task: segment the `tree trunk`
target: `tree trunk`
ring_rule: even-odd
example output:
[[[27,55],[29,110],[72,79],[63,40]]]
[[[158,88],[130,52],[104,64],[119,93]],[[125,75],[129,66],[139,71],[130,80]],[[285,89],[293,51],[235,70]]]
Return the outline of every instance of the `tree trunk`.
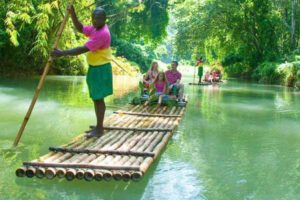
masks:
[[[291,12],[291,25],[290,30],[291,28],[290,32],[291,30],[291,49],[294,49],[295,47],[295,30],[296,22],[295,18],[296,14],[297,0],[291,0],[291,7],[292,5]]]

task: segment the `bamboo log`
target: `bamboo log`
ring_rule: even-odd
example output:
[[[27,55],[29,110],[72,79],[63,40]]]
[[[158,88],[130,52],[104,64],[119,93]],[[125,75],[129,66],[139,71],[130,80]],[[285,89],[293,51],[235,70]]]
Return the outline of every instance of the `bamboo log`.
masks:
[[[41,179],[45,177],[45,173],[46,169],[44,168],[37,168],[35,174],[36,177]]]
[[[138,143],[141,139],[142,138],[145,136],[146,132],[141,132],[143,133],[137,134],[130,140],[126,143],[123,144],[118,150],[130,151],[132,147]],[[156,122],[160,119],[157,117],[154,118],[152,118],[152,120],[150,124],[149,123],[149,127],[155,127]],[[146,118],[144,119],[150,119],[148,118],[150,117]]]
[[[133,171],[131,175],[131,181],[132,179],[135,183],[136,182],[140,181],[143,176],[143,173],[140,171]]]
[[[124,114],[129,115],[143,116],[150,117],[165,117],[176,118],[181,117],[180,115],[176,115],[160,114],[152,114],[146,113],[130,112],[121,111],[118,111],[114,112],[115,114],[124,115]]]
[[[148,141],[148,143],[144,143],[148,145],[145,145],[139,148],[138,151],[147,151],[151,152],[154,148],[156,145],[160,143],[165,134],[166,133],[161,132],[160,131],[152,141]],[[165,127],[172,127],[174,122],[175,121],[170,120],[166,125]],[[175,129],[173,128],[175,127],[171,128],[171,129]]]
[[[67,170],[65,176],[65,178],[69,181],[71,181],[75,179],[76,175],[76,170],[71,168]]]
[[[146,172],[152,163],[157,157],[165,146],[166,146],[170,138],[172,137],[173,133],[174,132],[170,132],[170,133],[165,135],[163,139],[155,148],[153,152],[155,153],[155,157],[153,158],[146,158],[142,164],[140,166],[140,172],[141,170],[144,174]],[[182,108],[178,111],[182,114],[185,110],[185,108]],[[175,125],[179,123],[180,119],[178,119],[175,121]]]
[[[125,171],[125,173],[124,171],[122,175],[123,181],[128,182],[131,178],[131,174],[129,172]]]
[[[110,180],[112,176],[111,172],[104,171],[102,176],[102,174],[101,173],[100,178],[98,177],[98,179],[102,178],[103,176],[103,179],[108,180]],[[93,171],[89,170],[85,175],[85,179],[88,181],[90,181],[92,178],[93,176],[94,178],[95,174]],[[103,160],[108,159],[107,157],[104,159],[98,159],[97,161],[93,161],[92,163],[101,162]],[[99,174],[97,175],[99,176]]]
[[[62,169],[58,169],[56,173],[59,177],[64,177],[66,175],[67,171],[65,168],[60,168]],[[70,163],[76,162],[74,163],[78,162],[78,160],[76,161],[77,158],[75,157],[74,159],[74,157],[70,160],[66,160],[63,162],[70,162],[68,163],[72,162]],[[68,175],[73,178],[72,173],[71,175],[71,171]],[[85,158],[83,157],[82,157],[83,159]],[[70,155],[72,155],[71,153]],[[61,161],[60,159],[59,161]]]
[[[112,165],[113,163],[113,165],[122,163],[123,161],[124,163],[124,156],[122,159],[121,156],[117,156],[114,158],[113,156],[109,156],[104,160],[103,159],[102,164],[108,164]],[[122,177],[122,173],[119,172],[121,171],[113,171],[113,175],[115,180],[120,180]],[[130,157],[126,156],[125,156],[125,161],[127,157],[128,158]],[[104,177],[105,179],[105,175],[104,173]],[[110,179],[110,175],[109,173],[109,177]],[[118,146],[117,144],[116,147]]]
[[[92,181],[93,180],[95,175],[94,170],[89,169],[85,171],[84,175],[84,179],[87,181]]]
[[[53,161],[54,162],[61,162],[68,158],[69,158],[73,155],[71,154],[64,154],[66,155],[61,154],[63,155],[59,158]],[[61,178],[65,176],[66,172],[66,169],[62,168],[57,170],[56,169],[57,173],[56,174]],[[51,179],[53,177],[53,173],[52,172],[56,170],[54,169],[50,169],[49,173],[48,174]],[[93,141],[88,142],[86,141],[87,144],[89,144]],[[86,146],[86,144],[82,144],[81,146]]]
[[[102,180],[102,178],[106,180],[110,180],[112,176],[111,172],[107,173],[109,172],[105,171],[102,173],[97,175],[99,175],[99,178],[97,178]],[[108,160],[112,160],[113,158],[114,157],[109,157],[110,156],[106,157],[106,158],[102,160],[98,160],[97,162],[93,161],[93,163],[97,163],[98,164],[100,163],[105,164],[109,163]],[[94,176],[95,178],[95,171],[93,176],[93,172],[91,171],[89,171],[89,179],[90,179]],[[116,173],[114,174],[116,179],[119,179],[120,175],[121,174]],[[120,159],[121,159],[121,156],[117,157]],[[117,144],[116,146],[118,146]]]
[[[45,172],[45,177],[46,175],[47,179],[51,179],[50,180],[54,178],[56,175],[57,177],[56,169],[54,168],[47,168]]]
[[[53,178],[56,174],[56,168],[47,168],[45,173],[47,176],[47,178]],[[52,156],[55,154],[48,154],[47,157],[44,156],[42,157],[47,159],[47,160],[59,159],[56,161],[59,161],[64,160],[58,155],[53,156],[55,157],[51,157]],[[28,176],[33,176],[30,174],[33,174],[33,170],[34,169],[30,168],[27,173],[28,174],[30,175]],[[62,172],[63,177],[64,176],[66,172],[65,173],[65,168],[64,170],[63,168],[64,172]],[[19,176],[21,176],[21,173],[19,169],[18,172]],[[66,158],[67,156],[65,155],[61,155],[64,156]],[[74,144],[73,140],[71,144]],[[85,146],[83,145],[81,144],[81,146]],[[78,139],[78,138],[79,137],[75,138]],[[89,143],[88,141],[87,144]],[[75,144],[74,146],[76,146]],[[50,159],[48,158],[50,157]],[[25,167],[24,169],[26,169]],[[58,157],[60,158],[57,158]]]
[[[30,105],[23,121],[18,133],[16,137],[13,145],[16,147],[18,144],[20,140],[28,121],[30,117],[34,107],[39,95],[41,89],[44,83],[46,77],[51,66],[53,62],[53,58],[50,56],[47,62],[42,75],[38,84],[37,89],[36,87],[35,93]],[[61,24],[57,35],[55,41],[53,48],[54,49],[56,49],[57,48],[63,31],[67,22],[69,15],[69,13],[67,9],[63,20]],[[71,0],[69,5],[73,5],[73,4],[75,0]]]
[[[28,177],[32,175],[34,176],[35,169],[33,166],[40,167],[53,167],[70,168],[82,168],[93,169],[97,169],[116,170],[139,170],[139,166],[119,166],[101,165],[93,165],[89,164],[73,163],[68,164],[56,163],[47,163],[29,162],[24,162],[23,164],[26,166],[31,166],[33,167],[28,167],[30,168],[30,172],[27,168],[26,174]],[[27,175],[27,173],[28,172],[31,174]]]
[[[99,181],[103,179],[103,172],[102,174],[100,170],[95,170],[89,169],[85,171],[84,175],[84,179],[87,181],[92,181],[96,174],[97,174],[97,177],[95,179]],[[102,155],[92,161],[92,162],[89,163],[95,165],[96,165],[96,164],[99,160],[103,160],[105,157],[106,156]]]
[[[121,172],[118,170],[119,171],[114,171],[113,172],[112,171],[113,175],[114,180],[118,181],[122,180],[123,177]]]
[[[135,162],[136,162],[136,157],[132,156],[134,157],[129,157],[131,158],[127,160],[123,158],[124,159],[121,159],[120,163],[116,163],[119,164],[126,165],[130,165]],[[120,172],[122,175],[124,181],[128,181],[131,177],[131,174],[129,172],[125,171],[120,171]],[[120,179],[119,171],[117,172],[113,172],[114,174],[114,178],[118,180]],[[134,173],[133,179],[137,180],[140,175],[141,177],[141,173]],[[154,127],[152,126],[157,123],[155,122],[160,119],[157,116],[154,121],[153,120],[150,127]],[[160,113],[161,113],[165,111],[167,109],[165,108],[162,109],[157,112]],[[141,156],[138,160],[139,163],[141,163],[143,159]],[[122,147],[123,149],[125,145],[123,143]],[[127,162],[124,163],[124,160]],[[136,139],[135,137],[134,139]]]
[[[105,141],[100,138],[95,140],[90,143],[81,144],[75,148],[64,147],[50,148],[50,150],[67,151],[68,153],[58,156],[59,152],[45,158],[51,163],[46,162],[30,164],[24,161],[24,168],[28,175],[34,174],[38,177],[42,178],[44,169],[44,173],[48,178],[47,171],[53,169],[52,173],[50,177],[58,176],[58,169],[63,170],[63,175],[68,180],[72,180],[75,178],[90,181],[94,179],[98,181],[111,179],[128,181],[130,178],[134,181],[140,180],[145,172],[161,150],[167,143],[173,132],[172,132],[177,126],[182,117],[161,117],[162,113],[169,115],[183,115],[184,109],[180,108],[174,108],[170,109],[164,107],[160,109],[151,109],[148,111],[157,116],[139,116],[131,115],[118,118],[118,123],[124,123],[123,127],[127,126],[128,133],[124,130],[114,130],[110,131],[105,134]],[[147,134],[146,129],[155,129],[160,130],[167,129],[170,131],[166,134],[162,131],[153,131],[152,134]],[[141,132],[129,130],[133,127],[143,129]],[[145,154],[151,156],[155,155],[155,158],[144,158]],[[22,169],[15,172],[22,176]],[[41,173],[37,172],[41,168]],[[77,148],[81,146],[83,148]],[[73,150],[75,152],[69,152]],[[75,155],[70,153],[76,153]]]
[[[80,180],[84,178],[84,176],[85,170],[79,169],[78,169],[76,173],[76,178]]]
[[[27,167],[21,167],[17,169],[16,172],[16,176],[19,177],[24,177],[26,174]]]
[[[139,181],[141,178],[143,174],[144,173],[139,171],[137,172],[133,172],[131,175],[131,179],[134,181]],[[148,147],[146,146],[152,143],[150,142],[154,143],[153,142],[152,140],[156,141],[157,140],[156,137],[152,137],[152,138],[148,138],[148,142],[143,145],[138,148],[139,149],[143,149]],[[142,163],[146,161],[144,160],[141,159],[137,160],[132,164],[136,165],[140,165]],[[169,126],[169,124],[171,124],[173,120],[170,120],[166,123],[165,119],[164,122],[159,125],[162,126]],[[175,112],[175,111],[174,107],[171,111],[171,113]],[[158,132],[157,134],[159,134]],[[137,148],[136,146],[135,148]]]
[[[103,179],[103,172],[99,170],[95,170],[94,175],[94,179],[97,181],[102,181]]]
[[[119,172],[114,172],[114,177],[116,180],[120,180],[121,178],[121,174],[122,176],[124,181],[128,181],[131,177],[131,174],[129,172],[123,171],[117,171]],[[126,165],[130,165],[137,159],[134,156],[130,157],[128,156],[123,157],[119,162],[113,163],[115,164],[124,165],[128,164]],[[155,123],[155,121],[151,121],[153,122],[150,124],[154,125]],[[143,158],[139,158],[142,159],[143,161]],[[125,145],[121,146],[124,147],[124,146]],[[140,161],[141,163],[141,160]]]
[[[161,131],[167,132],[172,131],[172,129],[154,128],[133,128],[117,127],[104,127],[104,129],[109,130],[117,130],[132,131],[137,131],[135,132],[143,131],[150,132],[159,131],[163,132]]]
[[[25,173],[28,178],[30,178],[34,177],[36,170],[36,168],[31,166],[27,168]]]
[[[69,147],[74,148],[79,146],[84,147],[89,145],[94,140],[86,141],[82,141],[82,139],[85,139],[83,135],[80,135],[76,137],[70,142],[67,144],[61,146],[64,147]],[[42,156],[37,160],[40,162],[44,161],[46,162],[53,161],[53,160],[65,155],[61,154],[59,154],[52,152],[47,154],[43,156]],[[129,110],[131,112],[137,110],[135,109],[139,109],[140,106],[133,106],[135,107],[130,107]],[[106,119],[105,123],[108,123],[109,120]],[[51,173],[49,175],[50,178],[52,176]],[[53,171],[50,168],[50,172]],[[104,139],[105,135],[104,137],[101,139]],[[93,139],[95,139],[94,137]]]
[[[135,151],[139,148],[141,147],[139,146],[144,146],[148,144],[147,141],[147,140],[151,140],[151,139],[155,138],[158,133],[157,131],[153,132],[152,134],[148,134],[139,141],[132,149],[134,151]],[[162,124],[159,124],[158,127],[164,126],[163,125],[164,123],[170,120],[168,119],[170,118],[165,118]]]
[[[141,152],[137,151],[133,151],[127,150],[129,151],[113,150],[104,150],[86,149],[66,148],[56,147],[55,147],[49,147],[49,150],[52,151],[67,153],[75,153],[80,154],[78,153],[93,154],[101,154],[118,155],[128,155],[137,156],[150,157],[154,157],[154,153],[150,152],[143,151]]]

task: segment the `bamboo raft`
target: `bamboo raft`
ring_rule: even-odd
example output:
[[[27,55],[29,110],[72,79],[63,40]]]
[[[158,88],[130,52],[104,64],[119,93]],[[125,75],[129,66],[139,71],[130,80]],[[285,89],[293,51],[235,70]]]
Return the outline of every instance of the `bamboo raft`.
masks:
[[[194,85],[203,86],[216,85],[220,85],[223,83],[221,82],[202,82],[200,83],[189,83],[189,85]]]
[[[160,109],[152,108],[145,109],[141,105],[129,107],[126,111],[116,111],[105,120],[105,130],[104,135],[98,138],[85,139],[84,133],[73,139],[70,143],[57,147],[49,147],[49,153],[29,162],[24,162],[22,167],[16,170],[16,177],[32,177],[52,179],[56,177],[59,178],[64,178],[70,181],[76,179],[90,181],[94,180],[98,181],[103,180],[109,181],[110,179],[129,181],[129,180],[138,181],[142,178],[156,158],[158,157],[172,136],[182,118],[186,108],[184,107],[161,107]]]

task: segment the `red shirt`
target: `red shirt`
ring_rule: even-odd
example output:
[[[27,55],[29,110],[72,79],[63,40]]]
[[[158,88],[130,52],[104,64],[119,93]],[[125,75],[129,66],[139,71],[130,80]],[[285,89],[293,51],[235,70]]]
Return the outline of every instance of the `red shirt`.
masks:
[[[169,70],[165,72],[165,75],[169,84],[173,84],[177,82],[177,80],[181,80],[181,76],[182,76],[180,72],[178,71],[174,72],[171,70]]]

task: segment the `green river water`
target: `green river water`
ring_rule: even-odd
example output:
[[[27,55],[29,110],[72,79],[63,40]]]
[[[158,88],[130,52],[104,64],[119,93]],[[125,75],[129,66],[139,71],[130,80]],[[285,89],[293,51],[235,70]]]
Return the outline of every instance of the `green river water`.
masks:
[[[189,102],[185,116],[179,128],[163,153],[140,182],[93,182],[39,179],[19,178],[15,177],[15,169],[21,166],[22,161],[29,161],[48,152],[48,147],[66,143],[72,138],[86,130],[89,125],[94,123],[94,115],[93,106],[89,98],[84,77],[48,77],[37,104],[18,148],[12,150],[11,145],[23,119],[32,97],[38,79],[12,80],[0,79],[0,199],[6,200],[15,199],[56,199],[84,200],[88,199],[163,200],[201,199],[218,200],[263,199],[289,200],[300,199],[300,93],[288,88],[230,81],[220,86],[186,86]],[[117,84],[115,88],[115,94],[107,99],[107,115],[127,104],[131,98],[137,94],[137,89],[133,89],[137,81],[131,78],[121,77],[116,77]],[[185,83],[191,82],[192,78],[185,78]]]

